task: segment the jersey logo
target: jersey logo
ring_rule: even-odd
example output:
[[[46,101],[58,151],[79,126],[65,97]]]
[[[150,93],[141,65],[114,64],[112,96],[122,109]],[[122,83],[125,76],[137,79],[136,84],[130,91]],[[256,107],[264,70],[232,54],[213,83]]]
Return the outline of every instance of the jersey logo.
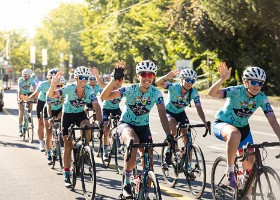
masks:
[[[117,104],[122,100],[118,98],[117,99],[109,100],[112,104]]]
[[[75,100],[70,100],[70,104],[73,106],[77,108],[78,108],[83,106],[87,103],[81,99],[77,99]]]
[[[129,105],[130,108],[136,116],[145,115],[143,114],[149,113],[149,111],[145,106],[140,103],[133,105]]]
[[[187,105],[184,101],[180,100],[181,101],[171,101],[174,106],[178,108],[182,108],[187,106]]]
[[[240,109],[233,109],[234,113],[238,116],[242,118],[248,118],[254,113],[252,111],[247,108],[242,108]]]

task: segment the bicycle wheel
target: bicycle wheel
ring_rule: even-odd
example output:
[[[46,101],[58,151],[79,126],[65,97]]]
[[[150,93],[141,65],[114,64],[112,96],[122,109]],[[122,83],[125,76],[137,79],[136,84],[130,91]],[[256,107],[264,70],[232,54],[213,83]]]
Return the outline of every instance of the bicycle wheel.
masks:
[[[82,151],[81,168],[82,187],[83,189],[84,197],[87,199],[93,200],[95,198],[96,186],[96,168],[94,158],[91,150],[89,146],[85,146]]]
[[[189,165],[184,167],[187,169],[184,172],[190,191],[195,198],[200,198],[203,194],[205,189],[206,179],[206,169],[204,157],[201,149],[198,145],[194,144],[192,144],[191,149],[191,153],[190,151],[191,158],[189,163],[185,162]]]
[[[123,173],[124,161],[125,152],[126,150],[125,145],[120,143],[120,141],[119,136],[117,131],[116,133],[115,142],[116,142],[115,159],[116,168],[118,173],[121,174]]]
[[[34,128],[33,119],[31,114],[28,115],[29,126],[30,132],[28,130],[28,134],[29,142],[32,143],[33,143],[34,133]]]
[[[100,152],[101,159],[104,167],[107,168],[108,168],[109,165],[111,160],[112,151],[112,147],[110,143],[109,142],[108,151],[108,160],[105,160],[104,157],[104,153],[105,151],[104,146],[103,144]]]
[[[230,200],[234,199],[236,191],[232,188],[228,186],[227,185],[227,177],[226,173],[227,169],[227,164],[226,157],[222,156],[219,156],[214,162],[211,173],[211,183],[212,193],[213,199],[218,200],[222,199],[223,200]]]
[[[252,195],[253,200],[264,200],[262,199],[276,200],[280,199],[280,181],[279,177],[275,171],[272,168],[268,167],[262,167],[257,173],[255,181],[253,182]]]
[[[78,156],[82,154],[80,153],[81,149],[80,146],[75,148],[73,148],[73,162],[71,164],[72,180],[72,188],[70,189],[74,190],[75,188],[76,183],[77,179],[81,174],[81,164],[82,160],[80,156]]]
[[[101,147],[102,143],[103,131],[97,130],[92,130],[92,136],[91,138],[92,148],[91,148],[94,155],[94,156],[98,156],[97,157],[100,155]]]
[[[153,171],[149,171],[147,175],[146,173],[146,182],[147,183],[141,182],[139,190],[138,197],[137,199],[151,199],[160,200],[162,199],[161,194],[160,188],[159,185],[158,180],[156,177],[155,173]],[[148,183],[150,183],[150,187],[148,187]]]
[[[161,161],[162,171],[163,177],[165,181],[170,187],[174,187],[176,183],[178,178],[178,174],[177,170],[178,164],[176,163],[174,154],[172,152],[172,156],[171,158],[172,164],[170,165],[165,164],[166,150],[167,147],[162,147],[161,152]],[[173,152],[177,152],[178,148],[178,143],[175,147],[175,151]],[[164,164],[167,166],[163,167],[163,165]],[[167,140],[163,141],[166,142],[166,141]]]

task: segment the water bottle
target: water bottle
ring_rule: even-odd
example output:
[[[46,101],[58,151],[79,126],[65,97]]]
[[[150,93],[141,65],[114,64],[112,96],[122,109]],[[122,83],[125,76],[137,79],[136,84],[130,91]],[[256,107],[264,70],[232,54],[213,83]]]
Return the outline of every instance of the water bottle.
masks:
[[[140,175],[136,175],[136,176],[133,180],[133,181],[135,185],[135,193],[138,193],[140,184]]]
[[[243,189],[244,188],[247,181],[249,177],[250,173],[250,171],[252,170],[248,169],[244,172],[244,174],[241,180],[241,189]]]
[[[180,163],[181,159],[181,150],[179,148],[176,154],[177,162],[178,163]]]

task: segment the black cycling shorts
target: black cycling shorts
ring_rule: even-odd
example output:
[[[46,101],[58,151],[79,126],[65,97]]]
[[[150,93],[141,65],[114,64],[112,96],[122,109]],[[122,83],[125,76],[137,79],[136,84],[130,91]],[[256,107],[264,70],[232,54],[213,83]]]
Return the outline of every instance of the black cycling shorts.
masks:
[[[119,115],[120,117],[122,112],[120,109],[121,108],[113,109],[107,109],[103,108],[102,111],[102,115],[103,113],[102,118],[103,122],[108,121],[108,118],[110,115],[111,112],[113,116]]]
[[[88,118],[85,112],[83,111],[79,113],[62,113],[62,124],[63,136],[66,135],[68,135],[68,128],[72,125],[70,124],[75,124],[80,127],[80,124],[83,120],[88,119]]]
[[[176,114],[171,112],[167,110],[166,109],[167,117],[171,117],[176,118],[174,119],[178,122],[181,122],[182,124],[189,123],[189,120],[187,116],[186,115],[185,111],[181,112]]]
[[[44,119],[44,116],[47,116],[47,108],[45,107],[45,103],[47,102],[43,101],[42,101],[38,99],[37,104],[36,110],[37,112],[37,118],[40,119]],[[42,112],[42,117],[41,115]]]

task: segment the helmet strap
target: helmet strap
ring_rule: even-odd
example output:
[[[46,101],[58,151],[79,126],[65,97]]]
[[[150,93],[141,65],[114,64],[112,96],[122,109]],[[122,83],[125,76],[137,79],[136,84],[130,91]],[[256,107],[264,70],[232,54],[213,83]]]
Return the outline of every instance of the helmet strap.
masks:
[[[181,85],[184,89],[184,90],[188,91],[188,89],[186,89],[183,85],[182,83]]]
[[[257,95],[253,95],[253,94],[249,92],[248,88],[246,88],[246,90],[252,97],[253,98]]]

